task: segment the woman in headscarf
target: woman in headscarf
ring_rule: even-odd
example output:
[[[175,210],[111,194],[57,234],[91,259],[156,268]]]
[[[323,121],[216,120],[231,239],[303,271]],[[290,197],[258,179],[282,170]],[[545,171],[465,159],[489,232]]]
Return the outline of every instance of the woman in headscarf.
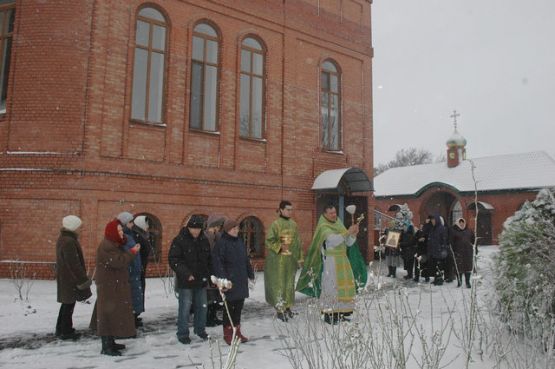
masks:
[[[121,223],[115,218],[107,224],[105,230],[105,236],[98,247],[97,254],[96,276],[95,281],[97,287],[96,318],[90,324],[96,327],[96,334],[102,338],[102,354],[113,356],[121,356],[120,350],[126,346],[115,343],[114,337],[131,337],[136,335],[135,325],[132,304],[131,292],[129,283],[128,268],[141,246],[136,245],[127,251],[123,249],[126,241]]]
[[[467,289],[471,287],[470,278],[473,269],[474,249],[474,244],[475,236],[473,232],[466,227],[466,221],[462,218],[458,218],[452,228],[450,234],[450,243],[453,249],[457,270],[457,279],[458,283],[457,286],[460,287],[462,283],[462,274],[464,274]]]

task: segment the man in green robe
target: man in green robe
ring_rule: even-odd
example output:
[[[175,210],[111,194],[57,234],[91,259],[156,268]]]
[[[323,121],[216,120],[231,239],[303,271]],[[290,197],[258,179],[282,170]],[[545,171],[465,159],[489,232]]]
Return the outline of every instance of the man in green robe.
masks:
[[[266,240],[266,254],[264,271],[265,291],[266,301],[276,309],[277,316],[280,320],[286,321],[294,316],[291,308],[294,303],[294,284],[296,271],[303,260],[302,246],[296,223],[291,218],[293,207],[290,201],[283,200],[278,207],[279,217],[270,226]]]
[[[366,264],[358,262],[361,257],[358,251],[357,261],[350,261],[351,254],[357,254],[347,250],[357,248],[356,243],[356,236],[359,230],[358,224],[353,224],[347,230],[341,220],[337,218],[337,212],[334,205],[327,205],[317,224],[313,239],[307,254],[306,260],[297,284],[296,290],[309,296],[320,298],[322,305],[322,312],[327,323],[334,324],[354,311],[354,297],[360,281],[366,282]]]

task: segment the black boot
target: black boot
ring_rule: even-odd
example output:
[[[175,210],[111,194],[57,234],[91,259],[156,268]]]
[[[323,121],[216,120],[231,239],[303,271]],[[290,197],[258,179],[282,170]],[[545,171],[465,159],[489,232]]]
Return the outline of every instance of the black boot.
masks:
[[[443,276],[439,270],[435,275],[433,284],[438,286],[443,285],[444,281]]]
[[[294,317],[295,314],[297,314],[293,312],[290,308],[286,308],[285,313],[289,319],[295,318]]]
[[[388,277],[396,278],[394,277],[396,277],[396,267],[394,266],[389,266],[389,272]]]
[[[143,326],[142,318],[139,318],[139,314],[134,313],[136,314],[134,314],[135,320],[135,327],[138,328]]]
[[[332,325],[334,325],[338,323],[338,314],[336,313],[327,313],[325,314],[324,315],[324,321],[329,324]]]
[[[121,352],[113,348],[112,345],[113,337],[109,336],[101,336],[102,347],[101,354],[111,356],[121,356]]]
[[[114,350],[118,350],[119,351],[124,349],[127,347],[123,344],[120,344],[116,343],[113,336],[109,336],[111,345],[112,346]]]
[[[471,277],[471,273],[469,272],[465,272],[465,276],[466,286],[467,288],[471,288],[470,277]]]
[[[458,274],[457,277],[457,287],[461,287],[462,283],[462,278],[460,274]]]
[[[287,322],[288,320],[288,318],[286,314],[282,311],[278,311],[280,310],[276,311],[276,317],[280,320],[284,322]]]
[[[207,310],[207,317],[206,326],[209,327],[213,327],[224,324],[222,320],[218,318],[217,314],[218,308],[218,304],[216,303],[209,303]]]

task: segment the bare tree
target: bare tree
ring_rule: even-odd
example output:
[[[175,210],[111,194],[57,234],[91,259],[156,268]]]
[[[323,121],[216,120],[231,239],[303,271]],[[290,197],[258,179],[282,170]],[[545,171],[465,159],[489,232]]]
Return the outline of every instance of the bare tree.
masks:
[[[419,149],[412,147],[410,148],[398,150],[394,159],[385,164],[380,164],[374,168],[374,176],[376,176],[388,169],[398,167],[415,166],[413,165],[427,164],[432,163],[433,159],[433,155],[428,151],[423,149]]]

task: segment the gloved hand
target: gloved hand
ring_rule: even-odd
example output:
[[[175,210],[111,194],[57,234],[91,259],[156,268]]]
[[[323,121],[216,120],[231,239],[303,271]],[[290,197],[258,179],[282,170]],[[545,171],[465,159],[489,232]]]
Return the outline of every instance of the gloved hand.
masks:
[[[87,281],[83,283],[76,286],[78,290],[85,290],[91,287],[92,281],[91,279],[87,279]]]

